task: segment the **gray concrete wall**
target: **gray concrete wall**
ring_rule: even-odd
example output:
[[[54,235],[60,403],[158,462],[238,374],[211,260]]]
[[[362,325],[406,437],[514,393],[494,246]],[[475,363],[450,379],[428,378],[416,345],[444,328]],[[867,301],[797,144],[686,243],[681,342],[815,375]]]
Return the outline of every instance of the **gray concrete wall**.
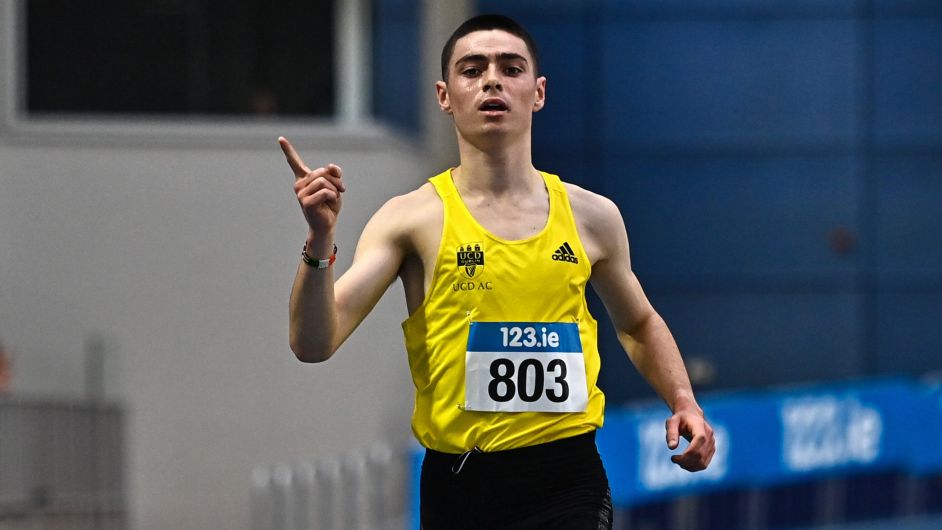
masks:
[[[73,133],[5,131],[0,138],[0,337],[15,354],[13,392],[30,395],[82,396],[85,392],[84,343],[96,336],[104,342],[105,396],[125,402],[128,413],[128,472],[131,516],[136,528],[248,528],[250,472],[254,464],[337,453],[381,439],[406,443],[412,392],[399,324],[407,312],[398,283],[335,358],[323,365],[298,363],[287,346],[287,299],[306,229],[291,187],[293,178],[275,141],[277,126],[236,140],[109,134],[106,125],[90,136]],[[321,138],[296,130],[298,146],[311,166],[333,161],[344,167],[349,189],[342,212],[337,273],[349,266],[356,238],[369,216],[390,196],[417,187],[428,174],[415,155],[380,132],[366,139],[352,133],[338,133],[342,138]]]

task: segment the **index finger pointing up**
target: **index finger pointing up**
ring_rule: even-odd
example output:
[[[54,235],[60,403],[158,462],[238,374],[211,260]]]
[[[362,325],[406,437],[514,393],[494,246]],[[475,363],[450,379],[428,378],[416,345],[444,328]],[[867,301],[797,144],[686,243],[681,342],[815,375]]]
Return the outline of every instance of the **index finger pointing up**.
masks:
[[[300,156],[289,141],[284,137],[282,136],[278,138],[279,145],[286,157],[288,163],[298,180],[306,175],[311,171],[304,163]]]

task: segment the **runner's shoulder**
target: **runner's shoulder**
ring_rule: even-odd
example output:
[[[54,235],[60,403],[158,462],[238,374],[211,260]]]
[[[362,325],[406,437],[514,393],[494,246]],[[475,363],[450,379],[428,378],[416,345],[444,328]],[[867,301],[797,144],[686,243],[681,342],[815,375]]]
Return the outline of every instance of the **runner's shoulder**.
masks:
[[[575,184],[564,182],[565,186],[574,215],[580,228],[584,227],[592,231],[600,230],[607,233],[612,227],[624,224],[619,208],[612,200],[605,196],[585,189]]]
[[[405,194],[392,197],[375,213],[373,223],[380,223],[404,236],[414,236],[417,232],[434,228],[440,228],[443,217],[443,209],[441,201],[433,186],[429,183],[425,183],[417,189]]]

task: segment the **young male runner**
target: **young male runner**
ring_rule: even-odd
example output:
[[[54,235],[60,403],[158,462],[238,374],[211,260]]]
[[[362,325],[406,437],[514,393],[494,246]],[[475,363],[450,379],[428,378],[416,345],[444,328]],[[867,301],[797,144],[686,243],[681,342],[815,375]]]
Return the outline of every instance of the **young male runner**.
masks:
[[[676,449],[680,435],[692,441],[684,453],[670,458],[689,472],[705,469],[714,453],[713,433],[695,399],[677,347],[664,321],[652,308],[630,266],[627,233],[620,213],[612,201],[535,169],[531,161],[531,115],[545,106],[546,80],[539,75],[537,50],[530,36],[519,24],[503,16],[485,15],[469,19],[451,36],[442,53],[442,79],[436,86],[440,108],[454,119],[461,162],[411,193],[390,199],[371,219],[361,235],[350,270],[333,281],[334,233],[345,189],[341,168],[334,164],[311,171],[286,139],[278,139],[297,180],[294,187],[310,230],[290,299],[290,346],[301,361],[326,361],[353,331],[397,277],[403,281],[409,317],[402,325],[416,393],[412,432],[427,450],[421,477],[421,514],[423,529],[496,528],[610,529],[612,508],[606,475],[595,446],[594,433],[603,420],[604,397],[596,384],[600,367],[596,324],[585,303],[585,286],[591,279],[631,360],[673,412],[666,424],[667,446]]]

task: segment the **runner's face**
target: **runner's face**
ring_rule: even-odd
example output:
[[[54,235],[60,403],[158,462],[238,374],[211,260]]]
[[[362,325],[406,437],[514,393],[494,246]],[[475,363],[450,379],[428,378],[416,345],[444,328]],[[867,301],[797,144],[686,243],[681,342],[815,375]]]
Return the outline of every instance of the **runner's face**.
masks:
[[[474,31],[456,41],[448,71],[448,83],[438,83],[439,102],[443,111],[453,116],[459,132],[467,138],[483,133],[504,132],[502,133],[529,132],[532,121],[532,113],[543,108],[545,97],[545,77],[536,77],[534,61],[524,41],[516,36],[501,30]]]

